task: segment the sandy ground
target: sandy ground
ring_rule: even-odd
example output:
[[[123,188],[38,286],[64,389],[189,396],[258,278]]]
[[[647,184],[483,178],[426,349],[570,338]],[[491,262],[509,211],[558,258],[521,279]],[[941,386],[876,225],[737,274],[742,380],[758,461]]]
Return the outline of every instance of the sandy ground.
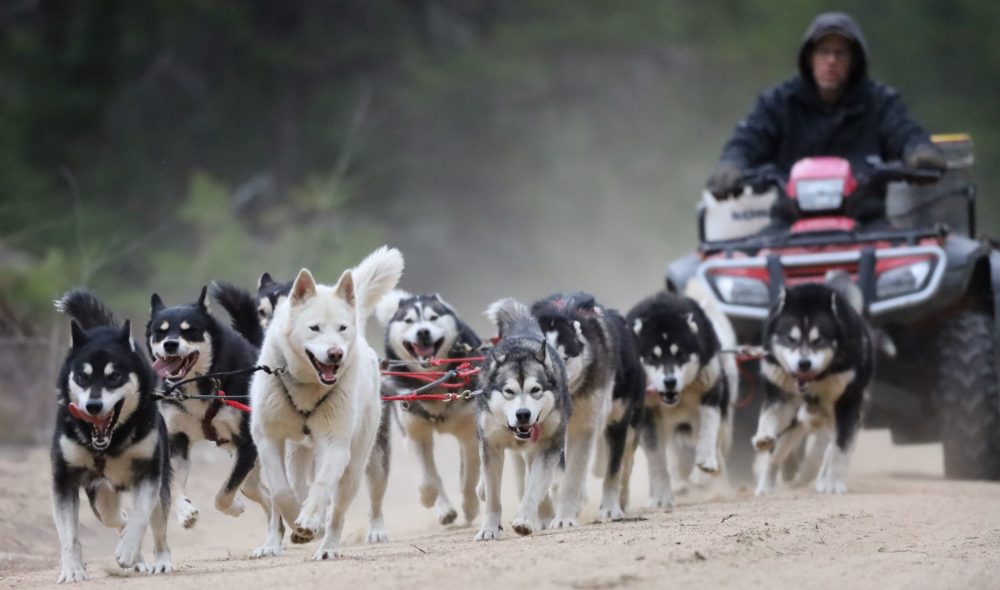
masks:
[[[205,447],[197,454],[189,489],[203,516],[196,528],[184,531],[171,519],[170,538],[176,572],[167,576],[121,575],[112,558],[116,533],[99,525],[82,500],[82,541],[92,587],[249,589],[262,587],[415,588],[505,587],[528,584],[533,588],[661,588],[665,587],[814,588],[1000,588],[1000,484],[943,481],[939,446],[893,448],[885,432],[864,432],[851,468],[850,495],[826,498],[806,490],[784,489],[767,499],[754,498],[745,487],[688,494],[671,514],[635,508],[630,522],[584,525],[572,531],[547,531],[523,539],[509,532],[498,542],[473,543],[474,527],[459,525],[443,527],[417,501],[415,468],[398,438],[385,508],[390,544],[363,546],[368,500],[363,489],[352,507],[345,532],[345,556],[333,562],[310,562],[316,544],[287,547],[282,557],[255,561],[246,556],[263,540],[264,514],[252,503],[239,519],[222,515],[210,507],[215,488],[229,467],[224,452]],[[58,545],[50,514],[49,471],[46,449],[0,448],[0,588],[55,586],[58,570]],[[447,438],[436,448],[451,499],[458,505],[456,446]],[[633,480],[632,506],[645,506],[646,471],[638,468]],[[591,478],[583,523],[592,522],[598,498],[598,480]],[[515,504],[508,486],[504,517],[509,520]]]

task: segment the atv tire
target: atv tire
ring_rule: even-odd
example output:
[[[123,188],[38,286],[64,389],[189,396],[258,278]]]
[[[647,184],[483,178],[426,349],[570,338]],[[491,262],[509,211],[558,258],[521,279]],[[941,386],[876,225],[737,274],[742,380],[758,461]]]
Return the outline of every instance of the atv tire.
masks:
[[[946,478],[1000,480],[1000,381],[997,368],[997,342],[993,318],[986,312],[973,306],[960,310],[941,324],[937,336],[937,375],[935,391],[944,453],[944,465]]]

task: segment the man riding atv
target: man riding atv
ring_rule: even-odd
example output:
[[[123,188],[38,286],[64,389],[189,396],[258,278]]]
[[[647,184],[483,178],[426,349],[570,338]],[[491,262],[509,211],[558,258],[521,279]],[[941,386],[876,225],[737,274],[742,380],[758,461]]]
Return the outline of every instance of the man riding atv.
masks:
[[[862,291],[865,318],[895,343],[896,356],[881,356],[862,416],[865,428],[888,428],[895,444],[943,442],[945,475],[955,478],[1000,479],[1000,341],[1000,253],[989,239],[976,236],[975,187],[967,173],[973,162],[971,137],[958,135],[931,137],[907,115],[898,92],[868,78],[865,44],[856,22],[842,13],[819,14],[808,29],[798,56],[799,75],[762,93],[750,114],[739,124],[710,175],[699,213],[699,250],[669,263],[665,278],[668,289],[682,290],[693,280],[731,320],[740,343],[759,344],[763,323],[783,286],[822,281],[831,271],[847,273]],[[735,415],[733,474],[750,465],[758,396],[753,368],[746,368]],[[729,199],[748,190],[756,195]]]
[[[941,150],[932,143],[926,131],[909,117],[897,90],[868,78],[866,45],[860,29],[851,16],[830,11],[817,16],[807,30],[798,55],[798,75],[764,91],[748,116],[739,123],[707,180],[706,189],[718,199],[725,199],[742,191],[744,172],[771,163],[786,176],[796,161],[809,156],[839,156],[849,161],[854,171],[864,170],[873,155],[886,162],[900,160],[909,168],[944,171],[947,164]],[[862,223],[885,219],[884,195],[876,195],[857,207],[855,218]],[[772,209],[772,219],[781,227],[794,222],[794,210],[785,199],[779,199]]]

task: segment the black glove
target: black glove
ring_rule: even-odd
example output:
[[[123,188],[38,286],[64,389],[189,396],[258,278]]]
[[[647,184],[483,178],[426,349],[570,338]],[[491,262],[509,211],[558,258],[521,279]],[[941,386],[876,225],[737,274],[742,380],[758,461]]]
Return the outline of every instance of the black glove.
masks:
[[[716,199],[723,200],[731,196],[736,196],[740,189],[740,183],[743,173],[741,167],[732,161],[720,160],[714,167],[710,173],[706,182],[706,188]]]
[[[947,168],[947,162],[943,153],[940,148],[932,143],[922,143],[912,148],[906,156],[905,161],[906,166],[912,169],[929,170],[944,173]]]

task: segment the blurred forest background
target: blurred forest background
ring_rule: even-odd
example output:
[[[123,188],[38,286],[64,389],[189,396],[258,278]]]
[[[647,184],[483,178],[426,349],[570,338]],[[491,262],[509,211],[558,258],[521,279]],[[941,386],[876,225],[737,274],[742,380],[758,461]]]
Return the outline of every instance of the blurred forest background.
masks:
[[[752,0],[517,1],[513,0],[254,0],[5,0],[0,3],[0,356],[0,439],[25,441],[45,437],[56,364],[64,353],[66,321],[52,311],[51,300],[75,284],[93,288],[141,331],[154,290],[170,304],[193,301],[203,283],[219,278],[252,287],[263,270],[284,281],[305,265],[327,283],[379,243],[399,246],[408,260],[402,286],[413,292],[440,291],[475,327],[488,332],[481,310],[507,294],[530,300],[558,290],[586,289],[611,306],[626,308],[661,285],[663,266],[695,244],[695,201],[723,142],[760,90],[793,74],[800,39],[812,16],[824,10],[846,10],[860,22],[869,43],[872,75],[900,89],[912,113],[932,132],[969,131],[976,142],[981,228],[988,233],[1000,218],[996,192],[1000,176],[1000,3],[987,0],[917,0],[885,3]]]

